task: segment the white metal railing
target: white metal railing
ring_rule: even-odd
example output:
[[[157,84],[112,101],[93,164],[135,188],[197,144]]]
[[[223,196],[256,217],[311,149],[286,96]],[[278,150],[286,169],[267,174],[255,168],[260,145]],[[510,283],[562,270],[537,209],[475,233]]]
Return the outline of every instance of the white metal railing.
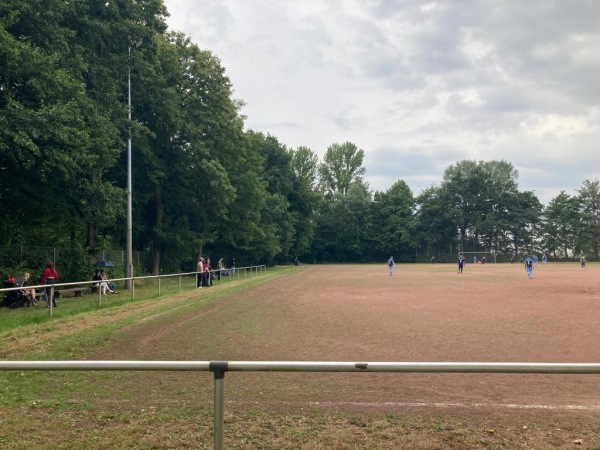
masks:
[[[214,450],[223,450],[224,414],[224,383],[225,373],[229,371],[277,372],[400,372],[423,373],[516,373],[539,374],[600,374],[600,363],[549,363],[451,362],[325,362],[313,361],[299,362],[283,361],[277,362],[267,361],[64,361],[0,361],[0,370],[38,370],[42,371],[57,370],[79,370],[83,371],[96,370],[125,371],[211,371],[214,376]]]
[[[115,282],[133,280],[131,284],[131,295],[132,301],[135,297],[135,280],[153,279],[157,279],[158,296],[161,294],[161,278],[179,277],[179,290],[182,290],[182,278],[188,276],[197,276],[199,272],[187,272],[185,273],[167,274],[144,276],[125,278],[114,278],[101,281],[106,282]],[[50,298],[54,298],[56,288],[65,288],[85,286],[91,286],[99,283],[98,279],[91,281],[85,281],[62,283],[58,283],[47,285],[34,285],[23,287],[4,288],[0,289],[0,296],[7,292],[28,289],[42,290],[46,289],[50,289]],[[257,265],[255,266],[247,266],[238,268],[224,269],[228,273],[231,278],[237,277],[238,281],[243,276],[244,279],[262,274],[266,274],[266,265]],[[102,295],[99,287],[98,289],[98,306],[101,306],[102,300]],[[50,316],[53,316],[53,303],[51,300],[48,306]],[[219,273],[221,269],[216,269],[209,271],[213,275]]]

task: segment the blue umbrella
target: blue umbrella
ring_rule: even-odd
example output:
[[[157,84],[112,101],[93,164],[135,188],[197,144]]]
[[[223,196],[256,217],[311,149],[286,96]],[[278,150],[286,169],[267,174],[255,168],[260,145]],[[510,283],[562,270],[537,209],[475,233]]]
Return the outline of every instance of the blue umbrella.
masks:
[[[101,260],[97,262],[96,262],[94,266],[95,267],[113,267],[116,265],[111,261],[105,260]]]

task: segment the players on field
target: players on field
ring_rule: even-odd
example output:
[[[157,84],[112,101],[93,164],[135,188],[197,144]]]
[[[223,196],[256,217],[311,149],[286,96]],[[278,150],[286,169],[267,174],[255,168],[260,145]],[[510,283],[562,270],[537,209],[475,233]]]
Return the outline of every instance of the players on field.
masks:
[[[387,263],[388,264],[389,272],[389,276],[391,276],[393,275],[394,261],[393,256],[390,256]]]
[[[581,268],[584,269],[586,268],[586,260],[585,256],[581,256],[580,260]]]
[[[465,259],[463,254],[461,253],[458,258],[457,262],[458,268],[458,273],[461,274],[462,274],[465,262]]]
[[[542,265],[546,265],[547,263],[547,257],[545,253],[543,253],[542,258]]]
[[[526,272],[529,280],[533,278],[533,259],[529,256],[527,256],[524,261],[525,265]]]

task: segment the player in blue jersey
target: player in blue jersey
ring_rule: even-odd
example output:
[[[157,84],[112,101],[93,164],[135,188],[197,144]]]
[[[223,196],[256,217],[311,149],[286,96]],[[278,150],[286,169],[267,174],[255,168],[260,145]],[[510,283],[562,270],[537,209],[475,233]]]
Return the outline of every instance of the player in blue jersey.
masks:
[[[527,256],[524,261],[527,274],[528,278],[531,279],[533,278],[533,259],[529,256]]]
[[[461,274],[462,274],[465,262],[465,259],[463,254],[461,253],[458,258],[457,262],[458,268],[458,273]]]

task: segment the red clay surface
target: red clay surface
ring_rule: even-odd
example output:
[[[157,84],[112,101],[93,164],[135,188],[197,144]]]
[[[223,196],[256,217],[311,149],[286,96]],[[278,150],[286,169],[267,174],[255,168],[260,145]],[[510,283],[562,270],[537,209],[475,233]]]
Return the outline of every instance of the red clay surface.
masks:
[[[293,274],[218,301],[208,308],[191,305],[185,315],[170,317],[170,313],[140,323],[114,338],[103,351],[90,355],[88,359],[278,361],[508,362],[600,363],[600,294],[598,290],[600,267],[589,263],[584,271],[576,264],[552,264],[536,267],[533,280],[528,280],[522,265],[468,265],[460,276],[453,265],[398,265],[390,278],[385,264],[360,266],[302,266]],[[232,372],[225,375],[227,408],[263,407],[282,410],[309,408],[399,410],[415,409],[424,411],[457,409],[476,414],[505,413],[521,415],[534,411],[600,416],[600,375],[329,373],[270,373]],[[146,373],[135,375],[145,388],[138,394],[184,391],[186,396],[212,403],[212,376],[199,384],[198,375]]]

